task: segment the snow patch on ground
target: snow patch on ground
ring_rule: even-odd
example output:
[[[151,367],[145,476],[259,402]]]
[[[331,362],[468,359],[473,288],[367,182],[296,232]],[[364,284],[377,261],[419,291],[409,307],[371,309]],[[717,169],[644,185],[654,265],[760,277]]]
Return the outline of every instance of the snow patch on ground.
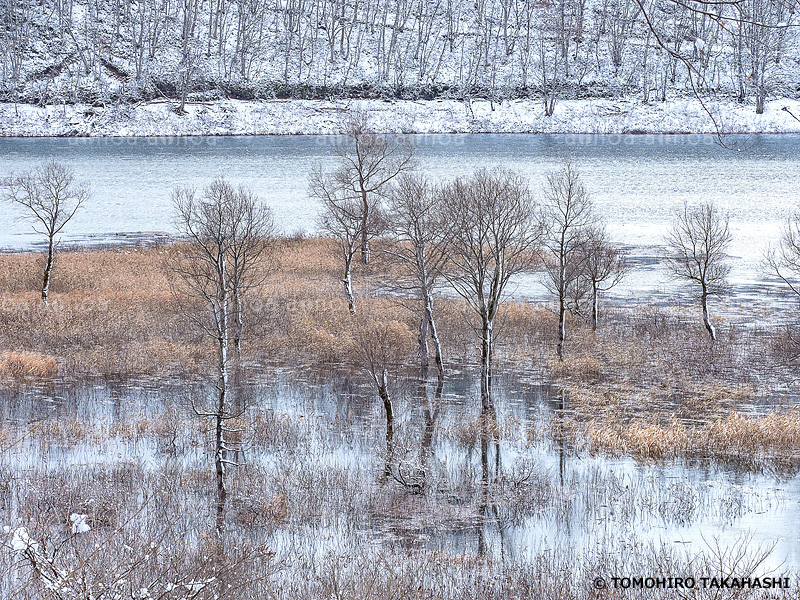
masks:
[[[386,133],[545,133],[595,134],[658,133],[715,133],[715,124],[696,99],[647,104],[631,100],[577,100],[559,102],[553,116],[546,118],[540,101],[519,99],[493,103],[481,100],[466,102],[453,100],[413,101],[350,100],[334,101],[297,100],[250,101],[228,100],[187,105],[185,115],[178,115],[171,103],[164,101],[97,108],[86,105],[61,105],[42,107],[27,105],[0,104],[0,137],[58,136],[175,136],[339,134],[342,115],[355,107],[370,112],[377,128]],[[757,115],[753,107],[730,102],[707,104],[723,133],[800,133],[800,100],[780,99],[767,103],[764,115]]]

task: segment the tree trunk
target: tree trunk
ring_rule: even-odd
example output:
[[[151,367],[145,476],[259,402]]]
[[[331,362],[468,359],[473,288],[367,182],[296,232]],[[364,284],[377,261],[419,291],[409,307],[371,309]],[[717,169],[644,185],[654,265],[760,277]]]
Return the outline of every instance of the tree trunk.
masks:
[[[759,87],[756,94],[756,114],[762,115],[764,112],[765,92]]]
[[[549,91],[545,93],[544,103],[545,111],[545,117],[550,117],[554,114],[556,103],[556,97],[554,92]]]
[[[224,434],[224,421],[227,386],[227,331],[219,338],[219,356],[220,364],[218,405],[215,417],[215,467],[217,487],[216,526],[217,531],[220,535],[224,528],[224,514],[227,492],[224,479],[226,454]]]
[[[701,298],[702,303],[703,319],[704,324],[713,342],[716,340],[716,336],[714,328],[710,321],[709,313],[707,304],[708,294],[705,292],[703,292]]]
[[[564,294],[561,292],[559,300],[559,311],[558,336],[557,353],[559,360],[563,360],[563,351],[565,339],[565,320],[566,310]]]
[[[438,386],[442,386],[444,381],[444,370],[441,346],[433,314],[433,299],[430,295],[426,295],[426,305],[425,309],[429,327],[434,346],[434,356],[437,369],[437,374]]]
[[[481,445],[481,483],[484,488],[488,488],[489,480],[489,458],[488,454],[489,446],[489,439],[490,435],[489,430],[489,424],[491,416],[491,412],[486,409],[482,411],[481,418],[480,447]]]
[[[220,536],[224,529],[224,515],[227,493],[224,480],[224,473],[225,469],[224,458],[225,451],[224,446],[223,426],[224,420],[219,412],[216,416],[216,424],[215,431],[216,435],[215,456],[215,466],[217,485],[216,524],[216,531]],[[220,392],[220,405],[224,404],[222,398],[224,394]]]
[[[342,281],[346,298],[348,303],[348,308],[351,315],[355,316],[356,314],[354,298],[352,289],[351,276],[351,261],[347,259],[345,267],[345,276]]]
[[[361,251],[363,264],[368,265],[370,259],[369,236],[369,220],[370,216],[369,211],[369,206],[366,191],[362,189],[361,193],[362,199],[362,212]]]
[[[737,50],[736,54],[737,70],[737,81],[738,85],[737,102],[741,104],[745,101],[744,72],[743,64],[742,60],[743,56],[743,44],[744,36],[741,30],[742,26],[740,23],[739,28],[739,32],[737,36]]]
[[[235,317],[234,342],[234,346],[237,357],[241,357],[241,338],[243,329],[242,314],[242,301],[240,291],[234,291]]]
[[[215,467],[217,486],[216,527],[218,535],[224,530],[224,512],[227,493],[225,482],[226,449],[224,435],[224,425],[228,384],[228,344],[229,340],[228,323],[228,295],[225,287],[226,283],[225,262],[222,258],[218,284],[220,287],[218,293],[219,311],[217,324],[218,328],[218,401],[215,418]]]
[[[421,319],[419,329],[418,340],[420,359],[419,379],[423,382],[427,381],[429,366],[429,354],[427,341],[428,333],[428,328],[429,322],[426,313]]]
[[[493,340],[493,325],[491,320],[487,317],[483,317],[482,330],[481,365],[481,398],[482,408],[484,412],[490,411],[493,407],[491,397],[491,355]]]
[[[54,262],[54,253],[55,249],[53,237],[51,236],[48,243],[48,253],[43,277],[43,281],[41,295],[43,302],[47,304],[49,296],[49,291],[51,275]]]
[[[597,327],[598,319],[598,291],[596,282],[593,282],[592,289],[592,331],[596,331]]]
[[[177,111],[179,115],[184,115],[186,111],[185,110],[185,106],[187,98],[189,82],[188,81],[188,75],[183,77],[182,78],[182,87],[180,97],[180,102],[179,107]]]
[[[555,436],[556,440],[559,444],[559,471],[560,483],[563,488],[564,483],[564,479],[566,451],[566,437],[564,433],[565,396],[563,388],[559,390],[559,406],[556,412],[556,427]]]
[[[384,369],[378,387],[378,392],[384,406],[386,419],[386,462],[384,472],[384,476],[389,476],[391,472],[391,466],[393,462],[394,449],[393,446],[393,411],[391,401],[388,392],[386,371]]]
[[[767,79],[768,59],[764,54],[758,62],[758,74],[754,74],[754,82],[756,85],[756,113],[760,115],[764,113],[765,102],[768,93],[766,79]],[[765,54],[767,51],[765,48],[760,51]]]

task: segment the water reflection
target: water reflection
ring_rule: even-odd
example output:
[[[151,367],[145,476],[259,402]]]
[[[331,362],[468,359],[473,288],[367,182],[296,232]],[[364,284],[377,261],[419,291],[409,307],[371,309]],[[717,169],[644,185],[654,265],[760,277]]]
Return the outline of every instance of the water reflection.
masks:
[[[754,546],[776,543],[769,565],[800,569],[800,477],[782,479],[708,462],[641,464],[629,459],[613,460],[574,452],[564,432],[571,405],[566,393],[509,373],[495,376],[495,414],[480,414],[476,378],[465,372],[439,390],[416,386],[396,398],[396,432],[387,453],[382,408],[369,387],[332,372],[313,376],[284,371],[270,374],[268,381],[238,380],[237,402],[250,407],[243,420],[251,438],[241,440],[241,471],[232,473],[230,518],[250,536],[265,537],[277,548],[304,545],[343,548],[366,543],[399,544],[432,551],[524,562],[560,546],[587,553],[600,544],[663,543],[689,551],[702,549],[707,540],[718,538],[723,546],[751,533]],[[22,481],[38,472],[60,473],[128,465],[153,473],[174,471],[204,498],[212,493],[202,483],[211,470],[211,431],[190,414],[187,398],[212,391],[201,386],[117,380],[88,385],[59,384],[0,391],[0,410],[5,430],[0,457],[0,469],[14,472],[13,481]],[[296,505],[295,516],[260,523],[253,507],[262,479],[274,487],[262,502],[274,509],[288,496]],[[18,507],[9,502],[0,507],[3,522],[16,522]],[[364,513],[353,494],[368,494],[370,510]],[[279,485],[302,485],[302,493]],[[334,491],[322,492],[320,481]]]

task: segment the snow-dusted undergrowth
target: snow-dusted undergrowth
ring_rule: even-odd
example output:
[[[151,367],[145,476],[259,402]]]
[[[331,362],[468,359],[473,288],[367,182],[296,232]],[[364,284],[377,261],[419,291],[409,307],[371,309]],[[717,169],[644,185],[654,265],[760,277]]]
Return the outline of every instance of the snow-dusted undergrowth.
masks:
[[[657,133],[715,133],[718,126],[722,133],[800,133],[800,100],[785,99],[768,102],[763,115],[757,115],[751,106],[730,102],[706,105],[715,116],[713,121],[698,100],[679,100],[647,104],[637,100],[566,100],[558,103],[554,116],[546,117],[540,101],[517,99],[500,102],[443,100],[421,101],[398,100],[390,101],[371,100],[327,101],[305,100],[242,101],[230,100],[188,104],[185,116],[176,114],[173,103],[164,101],[98,108],[80,104],[40,107],[28,105],[0,104],[0,136],[136,136],[241,135],[334,134],[341,132],[341,115],[354,107],[368,110],[378,130],[389,133],[565,133],[596,134]]]

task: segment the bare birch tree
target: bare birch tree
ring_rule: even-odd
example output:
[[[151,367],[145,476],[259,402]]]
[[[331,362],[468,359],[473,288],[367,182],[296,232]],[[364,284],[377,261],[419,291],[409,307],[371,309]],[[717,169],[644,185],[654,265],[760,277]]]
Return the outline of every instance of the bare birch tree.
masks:
[[[181,60],[178,66],[177,79],[177,86],[179,94],[179,105],[176,110],[179,115],[184,115],[186,102],[197,70],[201,54],[201,42],[196,36],[196,31],[200,4],[198,0],[183,0],[179,5],[182,9],[182,26],[180,36],[180,44]]]
[[[708,298],[722,293],[725,289],[730,268],[726,261],[726,252],[731,240],[728,218],[722,215],[713,203],[708,202],[691,208],[686,204],[665,239],[668,251],[667,264],[675,277],[699,286],[704,325],[712,341],[716,340],[715,330],[710,321],[708,306]]]
[[[622,252],[608,240],[606,231],[603,227],[593,226],[586,234],[582,250],[582,277],[585,281],[590,297],[592,330],[596,332],[599,315],[599,294],[609,291],[619,283],[628,271],[628,265]]]
[[[506,288],[512,277],[531,268],[536,245],[540,238],[535,206],[526,183],[518,174],[502,169],[490,170],[480,169],[472,177],[457,179],[443,189],[444,210],[451,220],[447,230],[449,262],[445,274],[447,280],[475,313],[480,321],[481,353],[481,400],[483,412],[489,412],[494,408],[491,397],[492,359],[494,341],[493,326],[499,309],[505,298]]]
[[[543,219],[544,233],[542,245],[545,252],[546,285],[556,297],[558,304],[558,332],[557,355],[562,360],[566,336],[566,316],[570,293],[579,282],[582,275],[586,256],[583,251],[589,229],[596,221],[591,200],[581,181],[577,171],[571,162],[566,162],[561,170],[548,174],[544,194]]]
[[[772,274],[776,275],[789,289],[795,295],[800,299],[800,212],[795,212],[785,223],[781,232],[781,237],[777,249],[771,247],[766,256],[767,265]]]
[[[224,423],[242,414],[231,410],[228,399],[229,379],[229,344],[233,317],[236,330],[236,320],[241,318],[241,295],[256,283],[263,280],[259,262],[263,257],[271,226],[269,211],[258,204],[255,196],[242,187],[239,192],[222,179],[217,179],[199,196],[193,189],[179,188],[172,193],[177,219],[177,229],[187,240],[178,245],[168,264],[169,270],[178,276],[180,285],[174,289],[185,313],[196,326],[215,342],[217,355],[216,398],[211,408],[204,409],[193,403],[196,415],[213,419],[215,434],[214,460],[217,490],[216,519],[217,532],[222,532],[224,524],[224,512],[227,495],[225,473],[228,466],[236,463],[228,459],[227,429]],[[205,310],[197,308],[197,301],[206,306]]]
[[[766,99],[776,85],[781,69],[781,61],[793,28],[796,6],[784,0],[745,0],[733,4],[732,45],[735,51],[740,88],[751,87],[754,92],[756,103],[756,114],[763,114]]]
[[[394,243],[384,249],[386,255],[400,263],[405,276],[404,280],[396,282],[396,286],[413,292],[419,301],[417,310],[420,322],[418,338],[420,361],[420,381],[427,381],[429,365],[428,337],[433,342],[438,384],[442,386],[444,379],[444,370],[441,346],[434,316],[434,302],[435,294],[447,256],[447,240],[442,236],[446,228],[441,207],[441,194],[421,175],[402,175],[389,193],[385,217],[386,227]]]
[[[52,274],[58,242],[57,237],[88,197],[88,188],[76,180],[72,168],[60,163],[51,161],[30,172],[17,176],[12,176],[1,183],[7,200],[26,209],[25,217],[32,222],[34,231],[47,237],[47,252],[42,283],[41,296],[44,303],[48,302]]]
[[[368,265],[370,257],[371,222],[373,218],[373,213],[388,185],[395,177],[413,168],[413,151],[411,146],[399,140],[375,132],[366,113],[359,111],[354,111],[349,114],[344,123],[345,143],[336,146],[335,151],[340,160],[340,165],[329,177],[346,197],[351,197],[359,202],[361,223],[360,234],[360,247],[363,263]]]
[[[777,248],[771,247],[766,254],[766,265],[770,273],[778,277],[796,298],[800,300],[800,212],[796,211],[785,223],[781,232],[781,237]],[[800,339],[795,331],[787,327],[788,339],[794,348],[795,352],[800,345]]]
[[[237,355],[241,356],[241,340],[243,336],[243,320],[245,295],[250,290],[262,284],[272,271],[273,265],[269,259],[275,246],[276,229],[271,209],[262,203],[254,192],[246,187],[242,186],[235,190],[222,180],[218,180],[211,185],[220,187],[219,193],[223,193],[228,200],[228,207],[230,234],[230,251],[229,268],[234,317],[234,348]]]
[[[194,409],[197,415],[214,419],[215,438],[214,461],[217,488],[216,525],[218,533],[222,532],[224,524],[224,511],[227,494],[225,474],[228,463],[224,432],[224,422],[234,416],[229,413],[227,400],[229,369],[228,359],[230,294],[228,257],[230,244],[225,216],[225,198],[208,190],[200,199],[194,190],[184,188],[173,191],[173,201],[177,215],[178,231],[189,240],[178,248],[179,252],[170,260],[169,269],[179,276],[185,287],[179,291],[191,299],[198,299],[208,307],[208,314],[187,308],[185,312],[202,331],[217,343],[217,397],[215,405],[211,410]]]
[[[350,314],[355,316],[356,312],[352,283],[352,272],[353,260],[364,238],[362,228],[367,227],[367,238],[372,237],[377,228],[376,219],[377,206],[370,205],[370,219],[365,223],[363,216],[361,199],[353,196],[334,179],[325,175],[319,169],[311,173],[310,194],[320,200],[323,206],[318,225],[322,231],[337,241],[338,251],[343,261],[343,276],[342,283]],[[368,198],[368,202],[374,202],[374,198]]]

